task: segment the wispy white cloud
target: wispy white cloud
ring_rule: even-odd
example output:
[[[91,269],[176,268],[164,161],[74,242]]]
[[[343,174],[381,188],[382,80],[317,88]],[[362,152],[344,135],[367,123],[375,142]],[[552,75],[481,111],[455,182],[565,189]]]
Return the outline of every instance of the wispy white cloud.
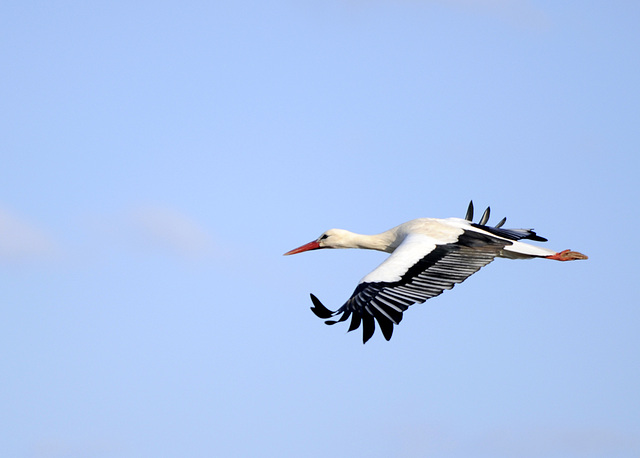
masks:
[[[431,455],[452,457],[482,455],[498,457],[581,456],[637,456],[640,451],[640,441],[635,434],[625,431],[619,431],[603,428],[520,428],[512,428],[496,429],[476,434],[435,427],[424,427],[422,431],[414,424],[408,431],[404,441],[406,455],[413,456],[418,451]]]
[[[508,23],[518,26],[536,29],[541,28],[546,28],[550,23],[550,17],[547,12],[540,7],[527,0],[376,0],[350,0],[350,2],[355,4],[362,8],[373,3],[392,3],[411,5],[417,6],[422,5],[426,6],[437,5],[455,9],[462,12],[491,16]]]
[[[16,261],[20,261],[51,257],[59,251],[58,247],[53,238],[43,229],[10,211],[5,208],[0,208],[0,258]]]
[[[494,431],[481,438],[472,446],[476,449],[481,448],[489,450],[499,456],[518,456],[529,457],[546,456],[557,454],[568,456],[582,455],[611,456],[617,456],[628,453],[633,454],[640,452],[640,444],[636,438],[628,433],[599,428],[584,429],[580,428],[537,428],[539,429],[516,430],[510,429]]]
[[[545,11],[526,0],[430,0],[430,1],[465,9],[480,13],[490,14],[515,24],[532,27],[540,27],[548,25],[549,21],[549,16]]]
[[[0,207],[0,261],[13,263],[40,260],[53,260],[86,265],[115,255],[120,256],[166,254],[189,260],[202,260],[212,257],[216,252],[213,238],[208,230],[194,218],[173,207],[158,205],[143,205],[113,214],[105,214],[95,213],[76,220],[65,231],[66,239],[63,250],[60,243],[45,229],[12,211]]]
[[[33,458],[51,458],[74,457],[92,457],[115,456],[122,451],[122,446],[113,441],[106,439],[85,439],[81,440],[73,439],[50,438],[38,440],[33,446],[29,456]]]
[[[207,230],[193,218],[176,209],[162,206],[144,206],[133,209],[128,215],[128,222],[131,226],[137,241],[144,247],[168,251],[179,256],[187,258],[201,258],[210,256],[214,248],[213,239]]]

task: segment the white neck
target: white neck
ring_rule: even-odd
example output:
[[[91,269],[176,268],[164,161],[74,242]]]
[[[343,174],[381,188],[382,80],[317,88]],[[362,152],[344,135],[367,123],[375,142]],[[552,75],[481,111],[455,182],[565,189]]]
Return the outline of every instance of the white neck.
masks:
[[[397,239],[397,234],[392,230],[386,231],[380,234],[370,235],[359,234],[344,230],[339,230],[340,232],[339,242],[333,247],[338,248],[353,248],[377,250],[392,253],[400,242],[396,243]]]

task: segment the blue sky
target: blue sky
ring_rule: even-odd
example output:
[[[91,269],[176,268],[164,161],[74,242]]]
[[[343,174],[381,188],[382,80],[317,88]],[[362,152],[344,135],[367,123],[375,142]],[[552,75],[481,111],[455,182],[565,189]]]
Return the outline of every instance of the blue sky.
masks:
[[[507,457],[630,457],[640,455],[640,385],[637,244],[639,177],[640,65],[638,61],[640,6],[634,2],[564,2],[505,0],[333,1],[317,2],[8,2],[0,18],[0,152],[0,361],[0,447],[4,456],[33,458],[226,456]],[[498,260],[443,296],[411,308],[389,343],[378,334],[364,347],[358,333],[346,334],[346,326],[327,327],[309,312],[311,291],[332,309],[348,298],[359,279],[385,259],[382,253],[333,249],[283,258],[282,254],[333,227],[374,234],[416,217],[463,216],[470,198],[479,210],[491,204],[495,221],[507,215],[509,227],[534,227],[553,249],[576,249],[591,256],[585,263]]]

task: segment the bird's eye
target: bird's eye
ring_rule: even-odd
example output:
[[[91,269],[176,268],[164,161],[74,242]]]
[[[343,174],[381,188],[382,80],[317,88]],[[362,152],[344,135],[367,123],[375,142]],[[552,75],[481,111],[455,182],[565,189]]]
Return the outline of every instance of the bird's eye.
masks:
[[[323,234],[319,239],[319,240],[323,240],[329,237],[328,236],[327,234]]]

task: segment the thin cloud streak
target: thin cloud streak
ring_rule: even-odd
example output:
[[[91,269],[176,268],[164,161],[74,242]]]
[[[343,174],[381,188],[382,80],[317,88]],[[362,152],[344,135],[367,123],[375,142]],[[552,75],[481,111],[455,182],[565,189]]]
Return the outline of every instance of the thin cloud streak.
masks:
[[[51,261],[75,264],[86,266],[117,254],[127,256],[166,254],[187,260],[203,260],[211,258],[216,252],[213,238],[204,226],[191,217],[177,209],[159,205],[145,205],[113,215],[95,215],[84,218],[85,223],[68,229],[75,234],[72,240],[67,240],[62,250],[60,243],[49,232],[16,212],[0,206],[0,261],[6,263],[27,263]]]
[[[415,425],[407,429],[407,435],[403,435],[404,453],[411,456],[419,452],[447,457],[470,456],[479,454],[483,456],[506,457],[516,456],[523,457],[555,456],[559,455],[566,456],[636,456],[640,451],[640,442],[635,433],[604,428],[507,428],[469,434],[445,428],[425,426],[421,429]]]
[[[427,6],[434,5],[439,5],[460,11],[475,14],[487,15],[495,17],[512,25],[534,29],[546,29],[551,23],[551,17],[541,7],[534,5],[529,1],[525,0],[379,0],[374,2],[359,0],[351,0],[351,2],[361,8],[374,3],[392,3],[412,5],[423,5]]]
[[[147,206],[134,209],[129,215],[131,224],[135,233],[136,238],[145,246],[157,249],[168,251],[181,257],[196,259],[209,257],[213,253],[214,247],[213,239],[203,226],[187,215],[175,209],[159,206]]]
[[[442,4],[448,4],[452,6],[469,10],[480,13],[492,14],[515,25],[537,28],[543,28],[549,25],[551,21],[549,16],[539,7],[532,5],[531,2],[523,0],[430,0]]]
[[[59,248],[50,235],[44,230],[29,222],[24,218],[13,213],[4,208],[0,208],[0,258],[15,261],[24,261],[49,258],[55,255],[59,252]]]

